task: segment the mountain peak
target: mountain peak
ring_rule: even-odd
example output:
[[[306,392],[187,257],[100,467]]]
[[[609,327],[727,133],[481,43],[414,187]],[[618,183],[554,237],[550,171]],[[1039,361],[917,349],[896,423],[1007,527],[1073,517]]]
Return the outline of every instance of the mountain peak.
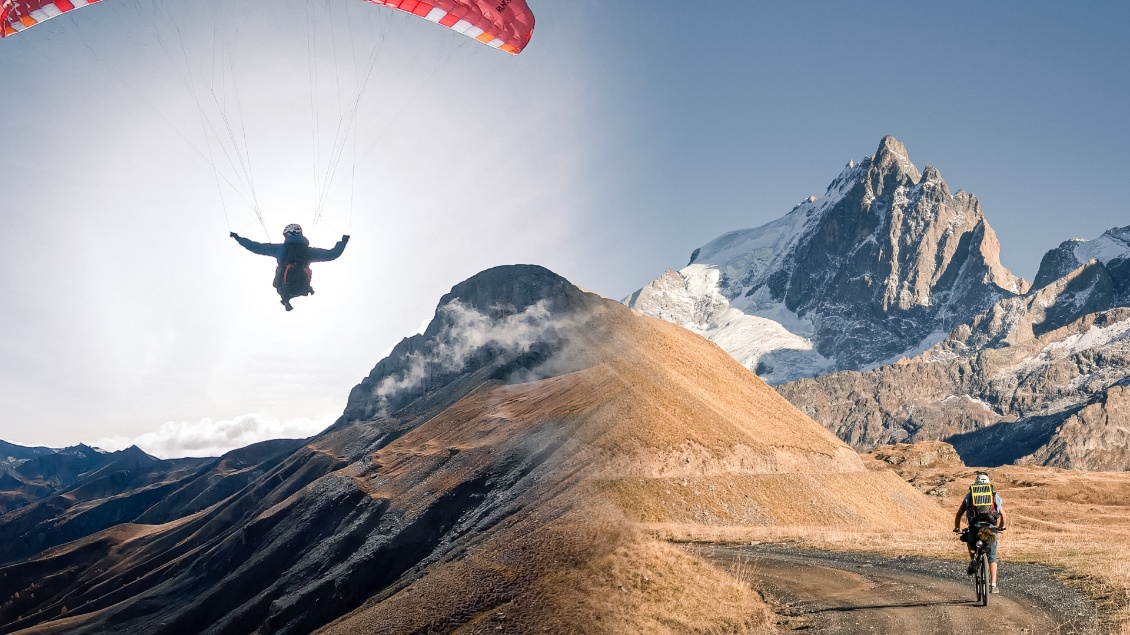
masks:
[[[552,302],[555,309],[565,309],[577,302],[583,293],[564,278],[541,266],[524,264],[497,266],[483,271],[454,286],[449,293],[442,297],[438,306],[442,307],[456,301],[480,312],[495,315],[520,312],[540,302]]]
[[[884,158],[890,156],[899,157],[909,161],[908,153],[904,144],[890,135],[885,135],[881,141],[876,154],[876,158]]]
[[[729,232],[695,250],[691,263],[680,272],[682,283],[667,276],[628,298],[627,303],[647,314],[675,321],[712,338],[768,381],[777,382],[826,371],[830,365],[842,369],[860,369],[936,343],[946,331],[991,307],[1000,299],[1023,293],[1028,285],[1000,264],[998,242],[975,196],[952,194],[937,168],[929,164],[922,175],[911,161],[904,145],[892,136],[885,136],[874,154],[855,166],[851,163],[832,181],[822,198],[805,200],[781,218],[756,228]]]
[[[116,458],[123,458],[138,459],[148,461],[158,461],[159,459],[147,453],[136,445],[132,445],[128,447],[112,454],[116,455]]]
[[[892,136],[888,135],[882,139],[876,152],[872,157],[872,166],[884,175],[890,174],[895,176],[900,185],[908,181],[916,185],[921,178],[919,171],[910,159],[905,145]]]
[[[433,319],[423,333],[401,341],[350,394],[346,411],[346,419],[382,418],[410,405],[425,409],[436,396],[459,391],[487,377],[505,382],[517,377],[529,379],[548,368],[571,371],[584,366],[586,357],[582,351],[572,355],[556,355],[569,346],[578,327],[601,306],[599,297],[583,291],[544,267],[533,265],[509,265],[490,268],[454,286],[440,301]]]
[[[1073,238],[1063,242],[1057,247],[1047,252],[1042,259],[1033,287],[1039,289],[1062,278],[1079,267],[1093,260],[1097,260],[1119,279],[1120,289],[1126,282],[1125,262],[1130,261],[1130,226],[1119,228],[1111,228],[1097,238],[1090,240],[1079,238]]]

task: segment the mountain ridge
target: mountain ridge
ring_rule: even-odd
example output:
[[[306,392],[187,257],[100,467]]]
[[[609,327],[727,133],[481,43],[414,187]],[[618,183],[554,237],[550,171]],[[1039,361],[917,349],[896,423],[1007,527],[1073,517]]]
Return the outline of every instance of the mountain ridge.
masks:
[[[859,449],[867,450],[893,441],[949,441],[970,465],[1033,464],[1087,470],[1130,470],[1130,438],[1125,433],[1130,417],[1123,407],[1122,388],[1130,377],[1130,309],[1127,305],[1130,271],[1125,262],[1130,249],[1114,249],[1105,237],[1130,232],[1130,228],[1114,228],[1093,242],[1081,239],[1068,240],[1045,255],[1038,280],[1027,295],[1002,300],[924,352],[889,365],[859,372],[846,371],[782,384],[777,389],[798,407]],[[1045,279],[1059,269],[1067,272],[1055,280]]]

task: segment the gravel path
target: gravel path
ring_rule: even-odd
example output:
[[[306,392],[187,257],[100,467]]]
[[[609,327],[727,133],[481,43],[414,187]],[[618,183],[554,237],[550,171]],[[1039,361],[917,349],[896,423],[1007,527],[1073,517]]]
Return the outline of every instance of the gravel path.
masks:
[[[690,548],[750,582],[766,597],[780,617],[780,629],[851,635],[863,633],[946,634],[960,632],[1089,635],[1105,633],[1101,612],[1082,594],[1059,583],[1050,567],[1002,562],[999,575],[1000,594],[990,596],[989,607],[974,605],[974,591],[963,562],[936,559],[803,550],[786,545],[760,544],[743,546],[725,545],[697,545]]]

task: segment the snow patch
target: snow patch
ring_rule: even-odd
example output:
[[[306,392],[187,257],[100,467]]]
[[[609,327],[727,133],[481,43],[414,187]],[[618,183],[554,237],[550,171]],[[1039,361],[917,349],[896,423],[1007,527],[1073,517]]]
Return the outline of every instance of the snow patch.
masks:
[[[1130,228],[1124,228],[1120,230],[1111,230],[1094,240],[1078,242],[1072,250],[1080,265],[1095,259],[1105,264],[1118,258],[1130,258],[1130,232],[1125,231]]]
[[[677,324],[714,342],[745,366],[772,385],[835,370],[835,362],[817,353],[810,337],[815,331],[815,325],[790,311],[780,302],[773,301],[764,287],[748,297],[743,295],[740,299],[744,309],[734,305],[721,293],[720,284],[722,273],[717,266],[693,263],[677,273],[669,272],[631,298],[633,308],[645,314]]]
[[[1083,333],[1072,335],[1061,341],[1050,343],[1041,352],[1040,357],[1044,359],[1056,359],[1070,356],[1095,347],[1107,345],[1117,340],[1125,338],[1130,330],[1130,318],[1104,327],[1093,326]]]

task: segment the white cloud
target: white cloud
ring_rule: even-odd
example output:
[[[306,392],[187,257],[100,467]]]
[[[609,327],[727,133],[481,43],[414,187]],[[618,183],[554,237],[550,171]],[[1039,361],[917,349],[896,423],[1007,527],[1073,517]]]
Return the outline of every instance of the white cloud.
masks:
[[[231,450],[269,439],[288,438],[304,438],[317,434],[334,422],[335,416],[329,415],[318,418],[300,418],[282,421],[256,413],[249,413],[227,420],[214,421],[208,417],[197,422],[167,422],[154,432],[145,433],[136,437],[102,437],[90,444],[110,452],[136,445],[149,454],[162,458],[199,457],[218,456]]]
[[[458,371],[463,369],[468,358],[477,351],[488,345],[500,348],[512,354],[519,354],[530,350],[536,343],[546,341],[572,322],[553,319],[544,299],[519,313],[493,319],[456,299],[441,308],[439,312],[451,321],[445,332],[430,343],[426,354],[410,353],[407,368],[399,373],[385,378],[374,390],[374,394],[385,401],[402,391],[416,388],[428,375],[430,370]]]

